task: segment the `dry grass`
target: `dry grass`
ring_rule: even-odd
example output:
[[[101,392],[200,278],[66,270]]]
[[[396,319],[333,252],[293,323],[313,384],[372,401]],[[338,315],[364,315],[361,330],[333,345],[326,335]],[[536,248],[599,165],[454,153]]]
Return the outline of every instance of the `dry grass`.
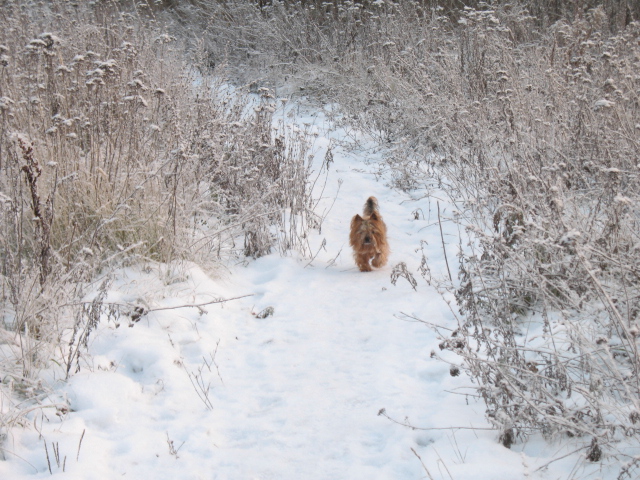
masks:
[[[492,9],[485,5],[453,12],[451,2],[344,2],[274,3],[261,11],[232,2],[215,10],[205,46],[213,57],[226,53],[229,63],[242,72],[341,106],[344,118],[395,146],[388,162],[395,187],[408,190],[438,184],[445,187],[458,209],[457,219],[466,235],[461,244],[459,283],[440,285],[455,290],[461,311],[460,324],[454,338],[443,338],[442,347],[457,352],[487,406],[487,416],[501,432],[500,439],[506,446],[537,431],[548,437],[573,436],[582,444],[590,461],[627,461],[619,445],[638,444],[640,417],[640,360],[638,349],[640,294],[638,160],[640,156],[640,30],[638,4],[613,2],[585,3],[585,10],[555,10],[544,1],[516,2]],[[629,475],[638,465],[632,461],[620,474]]]
[[[462,11],[455,2],[259,2],[227,2],[149,2],[145,16],[111,15],[108,2],[58,18],[58,30],[34,23],[17,1],[4,8],[0,76],[0,167],[3,291],[5,325],[19,326],[25,370],[48,335],[41,327],[53,291],[48,278],[69,298],[81,294],[77,281],[112,263],[150,258],[165,262],[194,252],[201,258],[231,254],[261,255],[271,248],[306,248],[303,231],[309,226],[305,137],[270,131],[275,100],[267,87],[310,95],[314,99],[340,105],[342,117],[395,147],[388,161],[394,187],[409,190],[437,184],[445,188],[460,212],[456,217],[466,235],[461,244],[459,282],[439,285],[456,293],[461,311],[456,336],[442,339],[441,347],[458,353],[506,447],[534,432],[550,437],[570,436],[583,447],[589,460],[621,463],[620,478],[632,477],[639,465],[617,446],[638,444],[640,417],[640,359],[637,348],[640,305],[640,263],[638,259],[638,160],[640,156],[640,27],[638,2],[584,2],[585,10],[563,10],[562,1],[497,2],[495,10],[479,2]],[[202,80],[223,65],[236,81],[250,83],[261,99],[247,117],[248,103]],[[167,20],[174,38],[152,29]],[[51,18],[62,5],[53,2],[44,18]],[[184,54],[183,40],[192,58],[182,69]],[[398,276],[416,280],[406,268]]]
[[[226,84],[224,65],[212,71],[200,48],[187,49],[183,41],[169,33],[148,9],[121,11],[116,2],[8,2],[1,8],[0,57],[0,309],[0,433],[20,421],[19,399],[40,395],[44,387],[37,382],[37,371],[54,360],[72,374],[91,333],[101,320],[128,313],[103,302],[107,283],[101,286],[90,283],[116,267],[131,263],[193,261],[210,268],[240,256],[256,256],[295,249],[307,254],[306,233],[313,219],[308,182],[308,133],[274,126],[274,113],[284,105],[267,88],[252,94]],[[96,292],[92,303],[82,303],[89,292]]]

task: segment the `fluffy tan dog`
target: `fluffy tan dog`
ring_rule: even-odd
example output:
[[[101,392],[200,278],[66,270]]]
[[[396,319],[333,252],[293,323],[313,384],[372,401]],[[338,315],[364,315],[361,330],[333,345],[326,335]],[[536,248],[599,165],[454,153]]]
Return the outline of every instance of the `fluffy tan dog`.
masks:
[[[363,216],[356,214],[351,221],[350,234],[350,244],[353,248],[355,261],[361,272],[366,272],[372,270],[371,266],[378,268],[384,266],[387,262],[388,256],[390,252],[386,236],[386,226],[379,212],[378,203],[376,197],[370,196],[364,205]]]

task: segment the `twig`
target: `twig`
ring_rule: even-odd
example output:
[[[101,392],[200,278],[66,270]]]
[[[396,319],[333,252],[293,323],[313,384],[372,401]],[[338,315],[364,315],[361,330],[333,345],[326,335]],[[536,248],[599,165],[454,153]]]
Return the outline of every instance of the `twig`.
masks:
[[[336,263],[337,258],[340,256],[343,247],[341,247],[336,256],[332,258],[328,263],[327,261],[327,266],[324,268],[326,269],[330,267],[335,265]]]
[[[189,380],[190,380],[194,389],[201,400],[205,405],[208,410],[213,410],[213,405],[209,397],[209,393],[210,383],[205,386],[201,370],[200,370],[199,374],[191,373],[184,367],[187,372]]]
[[[423,461],[420,456],[414,449],[412,446],[410,449],[419,460],[428,476],[430,480],[433,480],[433,478]]]
[[[183,308],[197,308],[208,305],[214,304],[223,303],[248,297],[255,295],[253,294],[247,294],[241,296],[223,299],[218,299],[198,304],[186,304],[169,307],[165,307],[153,308],[146,311],[146,313],[156,312],[154,311],[173,310]],[[102,304],[107,306],[128,307],[134,306],[133,304],[112,302],[103,302]],[[85,302],[68,303],[59,305],[59,307],[76,306],[91,304],[94,302],[92,301],[83,301]],[[44,311],[46,309],[42,309],[40,312]]]
[[[400,314],[408,318],[417,322],[419,322],[429,326],[437,330],[442,329],[452,332],[456,329],[448,328],[443,326],[437,325],[427,321],[405,313],[404,312],[400,312]],[[393,315],[398,319],[403,320],[403,319],[397,316],[398,315]]]
[[[457,441],[457,439],[455,435],[455,432],[452,432],[453,442],[451,440],[447,434],[447,436],[452,447],[454,447],[456,454],[458,457],[461,463],[465,463],[466,461],[466,455],[469,449],[465,450],[465,454],[463,454]]]
[[[534,472],[535,473],[549,466],[550,464],[563,459],[578,452],[587,448],[589,448],[589,446],[583,446],[560,457],[554,459],[548,462],[537,468]]]
[[[451,480],[454,480],[448,468],[437,450],[437,449],[433,448],[436,453],[438,457],[439,461],[444,467]],[[442,472],[440,472],[441,474],[442,476]]]
[[[405,278],[410,284],[415,291],[417,291],[417,282],[413,276],[408,270],[405,262],[399,262],[392,270],[390,282],[395,286],[398,278],[401,277]]]
[[[53,475],[52,471],[51,464],[48,452],[46,440],[44,440],[44,444],[46,457],[49,471],[51,475]]]
[[[248,294],[236,297],[224,299],[219,299],[203,303],[197,304],[188,304],[171,307],[164,307],[149,309],[147,313],[155,312],[156,311],[171,310],[183,308],[198,308],[204,306],[213,304],[224,303],[230,301],[236,300],[252,296],[255,294]]]
[[[220,341],[219,339],[216,344],[216,347],[214,352],[211,356],[212,360],[213,363],[216,368],[218,376],[220,379],[223,385],[224,385],[224,382],[222,378],[220,373],[218,364],[216,363],[215,359]]]
[[[168,432],[166,432],[167,440],[167,442],[169,449],[170,454],[174,456],[177,460],[179,458],[178,453],[180,449],[181,449],[185,442],[184,440],[177,449],[174,446],[174,442],[170,438]]]
[[[378,416],[383,416],[395,423],[402,426],[410,428],[413,430],[427,431],[438,430],[473,430],[471,431],[480,430],[495,431],[497,428],[489,427],[426,427],[428,428],[414,426],[407,423],[401,422],[396,420],[392,418],[386,414],[386,410],[387,409],[383,408],[378,412]]]
[[[440,214],[440,210],[439,201],[437,201],[438,219],[441,237],[442,244],[444,255],[446,265],[450,281],[453,281],[449,266],[446,250],[445,245],[443,234],[441,218]]]
[[[313,262],[320,252],[320,251],[326,247],[326,239],[323,239],[323,240],[317,252],[305,266],[304,268],[308,267]]]
[[[79,456],[82,443],[82,441],[84,437],[86,430],[87,429],[83,429],[83,431],[80,439],[79,442],[77,453],[76,461],[79,461]]]
[[[59,444],[58,442],[54,442],[53,441],[52,446],[54,453],[54,457],[56,461],[58,468],[60,468],[60,459],[59,448]]]

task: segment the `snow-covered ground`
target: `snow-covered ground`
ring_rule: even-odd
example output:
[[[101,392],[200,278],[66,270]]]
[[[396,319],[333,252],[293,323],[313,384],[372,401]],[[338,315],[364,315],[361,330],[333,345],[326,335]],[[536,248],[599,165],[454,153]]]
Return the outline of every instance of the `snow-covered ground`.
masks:
[[[109,302],[145,302],[154,311],[132,326],[125,318],[119,326],[105,320],[92,336],[88,354],[82,358],[82,369],[65,383],[54,370],[47,373],[56,393],[43,401],[53,407],[34,410],[29,428],[14,428],[4,445],[6,461],[0,461],[0,480],[47,477],[89,479],[413,479],[488,480],[530,478],[595,478],[572,473],[577,457],[568,457],[536,473],[538,468],[564,452],[560,446],[534,442],[505,449],[484,419],[482,402],[464,394],[470,381],[464,374],[452,378],[449,365],[431,357],[432,350],[439,352],[437,335],[423,323],[408,320],[400,312],[453,329],[456,323],[447,301],[418,275],[423,249],[433,276],[447,277],[435,200],[437,191],[401,192],[390,189],[377,168],[382,156],[371,139],[333,126],[321,111],[297,115],[295,122],[313,124],[318,133],[313,148],[318,169],[330,144],[334,160],[317,213],[328,213],[320,232],[314,231],[310,240],[317,257],[311,262],[295,254],[285,257],[274,254],[208,275],[195,265],[147,265],[121,271],[109,289]],[[349,223],[369,195],[376,195],[389,230],[390,264],[370,274],[356,270],[348,243]],[[442,223],[452,275],[456,276],[457,229],[449,222]],[[415,291],[404,277],[391,285],[391,270],[403,261],[419,282]],[[200,307],[188,306],[236,296],[244,298]],[[67,398],[72,410],[64,413],[52,406]],[[440,199],[442,219],[451,215],[451,206]],[[338,145],[355,139],[357,143],[346,149]],[[272,307],[272,315],[255,315]]]

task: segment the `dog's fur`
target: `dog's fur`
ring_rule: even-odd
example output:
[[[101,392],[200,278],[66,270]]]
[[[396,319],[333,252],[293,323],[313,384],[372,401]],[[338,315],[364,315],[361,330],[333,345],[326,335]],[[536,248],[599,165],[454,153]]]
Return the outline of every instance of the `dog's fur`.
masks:
[[[387,262],[388,256],[390,252],[386,236],[387,231],[386,226],[379,212],[378,203],[376,198],[372,196],[367,199],[364,207],[363,216],[356,214],[351,221],[350,234],[350,244],[353,248],[355,261],[360,271],[367,272],[372,270],[371,266],[378,268],[384,266]]]

